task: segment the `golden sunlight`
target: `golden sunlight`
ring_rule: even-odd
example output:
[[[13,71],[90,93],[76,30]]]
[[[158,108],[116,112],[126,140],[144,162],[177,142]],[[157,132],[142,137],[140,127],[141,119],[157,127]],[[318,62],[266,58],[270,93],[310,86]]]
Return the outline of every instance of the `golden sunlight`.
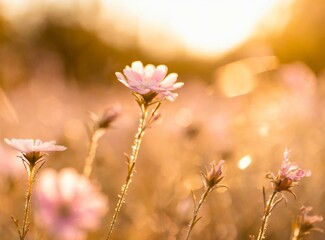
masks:
[[[137,44],[148,53],[160,56],[173,56],[178,53],[185,53],[196,56],[205,57],[219,57],[238,46],[254,35],[270,31],[274,31],[283,26],[290,16],[289,8],[295,0],[252,0],[248,1],[240,0],[208,0],[204,1],[194,0],[168,0],[162,1],[140,0],[135,1],[131,0],[61,0],[53,1],[49,0],[37,1],[33,4],[27,0],[4,0],[0,5],[4,10],[5,15],[11,19],[16,19],[27,11],[37,12],[39,16],[43,14],[42,9],[59,10],[63,13],[65,9],[78,9],[79,22],[87,27],[98,32],[103,39],[120,46],[124,46],[128,44]],[[116,31],[113,35],[107,26],[113,27]],[[135,42],[132,36],[137,37]],[[96,12],[91,13],[92,9]]]
[[[173,1],[172,0],[160,1],[141,0],[137,1],[128,0],[114,1],[102,0],[104,6],[114,14],[114,9],[120,9],[119,13],[124,13],[119,16],[119,20],[126,18],[130,18],[135,21],[125,21],[123,25],[126,28],[137,31],[138,38],[143,47],[152,50],[152,48],[176,51],[182,50],[194,55],[205,56],[212,56],[221,55],[236,47],[253,35],[261,28],[266,31],[265,26],[271,27],[275,27],[274,21],[280,21],[288,19],[284,16],[280,18],[273,17],[278,13],[277,9],[283,7],[283,1],[256,0],[250,1],[236,0],[224,1],[220,0],[216,1],[200,1],[196,0],[188,1],[183,0]],[[292,0],[286,0],[286,6],[293,2]],[[159,44],[151,44],[156,42],[160,39]]]

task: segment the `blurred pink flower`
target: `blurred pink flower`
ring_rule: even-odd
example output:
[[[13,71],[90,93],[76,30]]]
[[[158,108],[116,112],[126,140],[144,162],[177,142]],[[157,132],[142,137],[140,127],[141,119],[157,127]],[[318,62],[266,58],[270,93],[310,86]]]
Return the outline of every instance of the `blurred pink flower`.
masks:
[[[17,177],[21,176],[24,172],[25,170],[23,165],[18,161],[17,160],[16,152],[10,149],[4,148],[3,145],[0,145],[0,178],[7,177]]]
[[[109,107],[99,115],[96,114],[91,112],[90,115],[91,118],[94,123],[94,130],[104,129],[109,128],[114,121],[121,115],[121,108],[118,106],[112,106],[114,107]]]
[[[120,72],[116,72],[116,75],[119,81],[132,90],[142,95],[149,95],[153,94],[155,95],[160,94],[164,99],[165,97],[171,101],[173,101],[179,94],[170,92],[182,87],[185,84],[181,82],[175,83],[177,79],[178,75],[175,73],[171,73],[166,77],[167,72],[168,68],[164,65],[158,65],[156,68],[153,64],[149,64],[144,67],[141,61],[136,61],[132,63],[131,67],[127,66],[123,71],[124,75]],[[126,77],[125,79],[124,74]]]
[[[282,163],[281,167],[276,177],[271,173],[270,173],[266,176],[273,181],[274,185],[274,189],[279,192],[283,191],[287,191],[294,195],[295,197],[295,195],[291,190],[291,188],[295,187],[301,179],[302,178],[311,176],[311,171],[307,170],[304,170],[298,167],[298,165],[289,161],[289,157],[290,151],[286,148],[284,154],[284,159]]]
[[[62,151],[66,150],[66,147],[57,145],[55,145],[55,141],[44,142],[38,139],[35,140],[31,139],[12,139],[10,140],[6,138],[4,140],[8,145],[17,150],[21,152],[26,154],[34,152],[45,152]]]
[[[35,211],[34,215],[36,224],[47,232],[56,239],[65,240],[70,240],[71,239],[78,240],[86,238],[86,231],[95,230],[100,226],[100,218],[107,212],[107,198],[102,194],[90,183],[88,179],[83,176],[78,174],[74,169],[69,168],[62,170],[58,173],[53,170],[47,169],[41,173],[38,183],[35,188],[35,192],[34,203]]]
[[[312,207],[308,207],[302,206],[300,210],[300,213],[296,218],[293,224],[293,225],[292,239],[305,239],[306,236],[310,235],[311,231],[316,231],[323,232],[323,229],[320,228],[315,226],[316,223],[321,222],[323,221],[323,217],[319,215],[309,215],[309,212],[313,209]]]

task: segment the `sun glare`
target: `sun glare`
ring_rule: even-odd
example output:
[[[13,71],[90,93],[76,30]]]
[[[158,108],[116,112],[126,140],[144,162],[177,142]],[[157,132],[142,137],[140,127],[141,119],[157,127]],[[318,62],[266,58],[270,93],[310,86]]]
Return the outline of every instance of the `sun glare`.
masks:
[[[156,43],[160,36],[161,40],[156,46],[157,49],[165,48],[169,44],[172,49],[175,50],[174,46],[178,44],[178,48],[195,55],[205,56],[220,55],[237,46],[254,34],[261,27],[261,22],[266,21],[268,17],[274,19],[275,10],[284,2],[279,0],[253,0],[249,1],[237,0],[214,0],[216,1],[180,0],[176,1],[172,0],[158,1],[142,0],[134,1],[130,0],[112,1],[101,0],[107,9],[112,9],[112,2],[116,8],[123,9],[124,15],[119,17],[125,17],[125,13],[137,22],[137,33],[143,46],[148,48],[148,45],[152,45],[152,42]],[[134,22],[124,24],[125,28],[130,24],[134,27]],[[293,1],[286,0],[286,4]]]
[[[127,35],[136,36],[136,43],[150,54],[167,55],[174,55],[181,52],[199,56],[219,56],[238,46],[254,34],[261,32],[265,32],[267,28],[273,28],[283,24],[288,20],[290,13],[282,9],[289,7],[293,0],[213,0],[166,0],[162,1],[142,0],[98,0],[97,8],[99,12],[95,17],[91,15],[91,21],[84,18],[90,14],[83,15],[80,22],[95,23],[91,28],[96,29],[102,38],[124,47],[124,41],[128,44],[135,44]],[[13,17],[17,16],[26,10],[40,5],[39,10],[47,7],[63,9],[75,6],[74,3],[78,3],[78,9],[86,12],[95,1],[87,0],[60,0],[54,1],[50,0],[38,1],[32,4],[27,0],[4,0],[0,6],[4,8],[4,13],[8,16]],[[113,35],[108,29],[108,24],[118,31]],[[40,16],[43,13],[39,11]]]

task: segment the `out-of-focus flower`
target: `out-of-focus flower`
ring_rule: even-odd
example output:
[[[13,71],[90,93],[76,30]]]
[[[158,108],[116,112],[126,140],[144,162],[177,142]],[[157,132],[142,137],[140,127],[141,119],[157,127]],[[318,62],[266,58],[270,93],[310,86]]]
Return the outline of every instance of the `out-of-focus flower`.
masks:
[[[124,75],[120,72],[116,72],[116,75],[119,81],[132,90],[137,93],[141,95],[149,102],[155,97],[159,94],[162,98],[166,98],[172,102],[179,94],[170,92],[182,87],[185,84],[181,82],[176,83],[178,75],[176,73],[172,73],[166,76],[168,68],[164,65],[158,65],[156,68],[153,64],[149,64],[144,67],[141,61],[136,61],[131,64],[131,67],[127,66],[123,71]]]
[[[92,120],[94,123],[94,130],[102,129],[106,129],[111,126],[111,125],[121,113],[121,109],[118,107],[109,107],[99,115],[97,115],[94,113],[89,113],[91,114],[90,116]]]
[[[210,171],[207,171],[207,174],[202,173],[204,180],[204,184],[206,188],[210,188],[215,186],[221,181],[223,177],[222,175],[223,171],[222,171],[225,161],[221,159],[217,165],[215,165],[215,162],[212,162]]]
[[[87,231],[95,230],[99,227],[101,218],[107,212],[107,198],[102,194],[90,183],[88,179],[83,176],[78,174],[74,169],[69,168],[62,170],[58,173],[50,169],[44,170],[40,175],[38,183],[35,188],[34,199],[35,214],[34,215],[36,224],[47,232],[56,239],[65,240],[73,239],[78,240],[85,239]]]
[[[292,187],[296,186],[301,179],[301,178],[311,176],[311,171],[307,170],[303,170],[299,168],[297,164],[290,162],[289,161],[289,157],[290,151],[287,149],[285,149],[284,154],[284,159],[282,163],[281,168],[278,173],[278,174],[275,178],[273,174],[268,174],[267,177],[271,179],[274,184],[274,186],[275,190],[279,192],[283,191],[287,191],[293,194],[294,196],[294,194],[291,190]]]
[[[22,164],[18,161],[16,161],[16,152],[11,149],[4,148],[3,145],[0,145],[0,174],[1,178],[4,177],[17,177],[21,176],[24,172],[25,169],[24,168]]]
[[[303,239],[313,231],[316,231],[323,232],[323,229],[314,226],[315,223],[323,221],[323,217],[318,215],[311,215],[313,216],[308,215],[309,213],[312,209],[312,207],[308,207],[302,206],[300,210],[300,213],[296,218],[293,224],[292,239],[295,240]]]
[[[4,140],[8,145],[22,153],[24,158],[31,164],[34,165],[42,158],[45,152],[49,152],[62,151],[66,150],[66,147],[57,145],[56,146],[55,141],[44,142],[38,139],[35,140],[31,139],[12,139],[10,140],[6,138]]]

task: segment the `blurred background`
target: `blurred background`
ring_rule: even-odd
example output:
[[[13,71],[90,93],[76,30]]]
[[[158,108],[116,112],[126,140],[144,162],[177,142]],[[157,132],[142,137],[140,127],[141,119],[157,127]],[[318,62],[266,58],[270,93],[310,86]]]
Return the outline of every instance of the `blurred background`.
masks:
[[[279,171],[285,147],[292,149],[292,160],[313,173],[310,178],[303,179],[295,191],[298,199],[288,196],[288,205],[280,204],[273,213],[268,231],[268,239],[289,239],[292,220],[302,205],[313,206],[315,214],[325,215],[324,197],[325,151],[325,86],[324,82],[325,52],[325,2],[321,0],[250,0],[210,0],[167,0],[163,1],[133,0],[0,0],[0,138],[39,138],[43,140],[55,140],[69,149],[65,152],[50,155],[45,167],[59,169],[73,167],[81,172],[86,155],[89,138],[86,127],[90,122],[88,112],[99,112],[110,106],[121,106],[122,114],[100,141],[94,170],[95,180],[110,200],[110,210],[99,231],[88,234],[88,239],[102,239],[106,233],[126,172],[124,152],[129,153],[138,122],[139,110],[129,90],[116,80],[115,73],[136,60],[148,63],[168,65],[170,72],[179,73],[179,81],[186,82],[175,102],[164,102],[161,108],[162,120],[147,131],[140,152],[136,175],[117,223],[113,239],[118,240],[170,240],[183,238],[193,210],[191,190],[199,197],[203,190],[200,174],[213,161],[226,160],[224,183],[230,190],[218,190],[211,194],[201,212],[203,218],[194,229],[191,239],[216,240],[249,239],[249,235],[258,233],[263,209],[262,186],[270,193],[270,184],[265,178],[266,173]],[[8,147],[1,144],[0,173],[0,239],[16,239],[16,233],[9,215],[22,216],[26,178],[22,165]],[[324,234],[315,232],[310,239],[324,239]],[[31,236],[37,236],[38,229],[34,226]]]

